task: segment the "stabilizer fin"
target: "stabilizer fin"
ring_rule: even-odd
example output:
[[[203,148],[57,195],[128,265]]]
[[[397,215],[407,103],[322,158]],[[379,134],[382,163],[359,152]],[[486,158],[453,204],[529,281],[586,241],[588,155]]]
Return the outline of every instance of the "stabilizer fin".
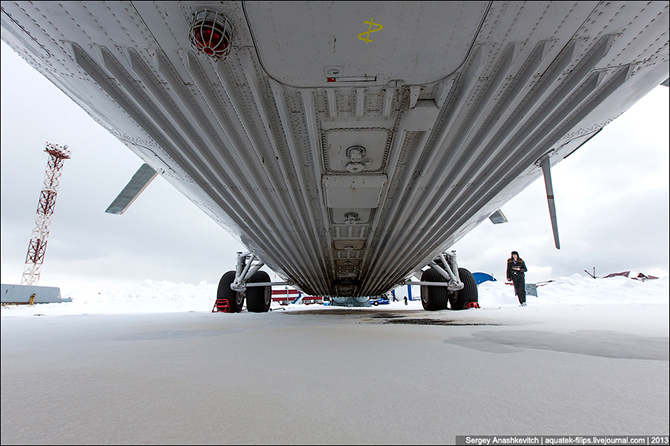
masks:
[[[137,171],[129,182],[110,205],[105,212],[107,213],[120,215],[124,213],[127,209],[146,188],[153,179],[157,176],[157,172],[152,169],[149,165],[145,163]]]
[[[557,219],[554,197],[551,176],[549,154],[540,160],[540,163],[543,173],[546,191],[551,222],[554,240],[556,249],[560,249],[560,244],[558,232]]]

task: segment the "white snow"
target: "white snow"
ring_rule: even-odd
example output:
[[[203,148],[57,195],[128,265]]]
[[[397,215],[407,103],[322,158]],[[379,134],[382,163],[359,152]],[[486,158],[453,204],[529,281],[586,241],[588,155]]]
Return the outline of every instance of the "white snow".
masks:
[[[2,308],[2,317],[15,316],[31,316],[36,313],[48,315],[103,314],[157,313],[196,311],[210,311],[214,303],[217,285],[204,282],[196,285],[163,281],[159,282],[146,280],[140,285],[111,288],[82,287],[73,291],[66,289],[61,290],[62,296],[72,298],[73,302],[56,304],[40,304],[32,307],[11,305]],[[593,279],[579,274],[563,277],[538,287],[538,297],[527,295],[528,307],[561,306],[571,310],[586,305],[602,305],[602,307],[623,306],[639,307],[659,304],[668,306],[669,294],[668,277],[643,282],[623,277]],[[483,309],[504,309],[519,307],[511,285],[507,285],[502,281],[488,281],[479,285],[479,302]],[[423,307],[416,294],[406,307],[402,301],[372,308],[382,311],[386,309],[403,310],[415,310]],[[284,306],[285,311],[323,310],[329,308],[318,305],[298,305]],[[273,308],[279,308],[279,304],[273,303]]]
[[[668,277],[644,282],[624,278],[594,279],[576,275],[562,278],[538,288],[538,297],[528,296],[528,307],[519,307],[512,287],[501,282],[486,282],[479,287],[481,310],[425,312],[418,301],[367,308],[352,308],[294,305],[265,314],[211,314],[217,285],[203,283],[196,285],[146,281],[137,287],[64,291],[74,302],[2,308],[2,444],[157,443],[281,443],[288,444],[403,443],[453,443],[457,435],[668,435],[669,408],[668,329]]]

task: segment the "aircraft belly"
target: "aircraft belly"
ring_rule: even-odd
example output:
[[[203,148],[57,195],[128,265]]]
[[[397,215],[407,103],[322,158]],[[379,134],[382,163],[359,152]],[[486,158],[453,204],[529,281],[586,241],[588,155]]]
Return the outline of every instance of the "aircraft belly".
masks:
[[[135,153],[285,279],[313,295],[380,295],[433,259],[542,174],[538,160],[549,154],[551,164],[561,161],[668,76],[668,3],[516,3],[512,2],[432,3],[383,3],[162,2],[2,3],[2,38]],[[188,41],[193,15],[206,7],[226,17],[233,31],[231,52],[223,61],[197,54]]]
[[[387,80],[402,79],[409,84],[425,84],[442,79],[455,72],[466,59],[490,4],[482,0],[465,5],[459,2],[351,2],[345,6],[323,2],[308,3],[264,2],[245,2],[244,7],[263,67],[271,77],[285,85],[297,87],[327,87],[325,67],[343,67],[336,77],[383,76]],[[436,39],[436,30],[440,37]]]

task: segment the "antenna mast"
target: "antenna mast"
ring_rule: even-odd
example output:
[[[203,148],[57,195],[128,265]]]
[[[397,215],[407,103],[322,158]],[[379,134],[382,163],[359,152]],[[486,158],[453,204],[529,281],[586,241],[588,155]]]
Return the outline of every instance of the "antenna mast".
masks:
[[[47,163],[43,189],[40,194],[37,210],[36,225],[31,236],[21,283],[23,285],[37,285],[40,277],[40,269],[44,260],[51,221],[53,215],[64,159],[70,159],[70,152],[67,147],[47,142],[45,150],[50,156]]]

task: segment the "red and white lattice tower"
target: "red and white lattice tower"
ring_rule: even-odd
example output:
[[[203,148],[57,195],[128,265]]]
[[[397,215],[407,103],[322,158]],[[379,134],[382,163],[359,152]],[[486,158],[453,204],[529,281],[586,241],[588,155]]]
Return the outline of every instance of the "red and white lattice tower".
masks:
[[[21,282],[22,285],[37,285],[40,277],[40,269],[43,263],[49,234],[49,230],[54,210],[64,159],[70,159],[70,152],[66,147],[46,142],[45,150],[50,156],[47,165],[43,189],[40,194],[37,210],[36,225],[32,233]]]

